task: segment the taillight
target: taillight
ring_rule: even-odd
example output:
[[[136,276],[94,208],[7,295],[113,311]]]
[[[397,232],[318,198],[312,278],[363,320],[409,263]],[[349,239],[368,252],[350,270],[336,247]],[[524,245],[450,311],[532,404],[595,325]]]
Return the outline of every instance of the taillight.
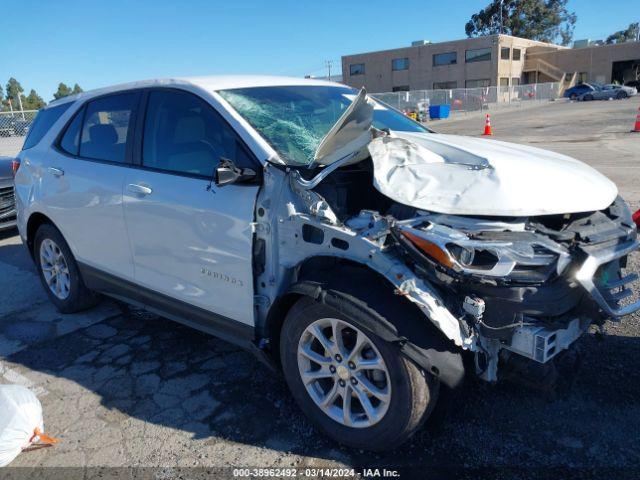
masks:
[[[632,217],[634,222],[638,228],[639,230],[640,228],[640,210],[639,210],[635,212]]]
[[[18,160],[13,160],[12,163],[12,169],[14,178],[20,166],[20,161]]]

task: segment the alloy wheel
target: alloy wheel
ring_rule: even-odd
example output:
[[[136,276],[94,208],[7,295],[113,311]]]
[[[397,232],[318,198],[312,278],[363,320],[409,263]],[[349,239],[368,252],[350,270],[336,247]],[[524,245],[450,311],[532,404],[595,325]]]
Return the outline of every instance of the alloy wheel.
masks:
[[[67,262],[61,249],[53,240],[46,238],[41,242],[39,254],[41,270],[45,281],[52,293],[60,300],[64,300],[70,295],[70,274]]]
[[[391,398],[391,385],[389,372],[380,353],[370,338],[360,330],[345,321],[333,318],[322,318],[309,325],[301,335],[298,346],[297,358],[300,375],[307,392],[319,408],[332,419],[345,426],[356,428],[370,427],[382,420],[388,410]]]

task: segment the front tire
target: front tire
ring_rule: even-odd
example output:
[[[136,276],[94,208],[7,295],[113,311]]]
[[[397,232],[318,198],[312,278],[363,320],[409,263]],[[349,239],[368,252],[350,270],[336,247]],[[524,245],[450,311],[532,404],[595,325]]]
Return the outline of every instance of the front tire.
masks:
[[[41,282],[50,299],[61,313],[73,313],[88,309],[96,305],[98,301],[98,295],[86,287],[79,272],[75,259],[61,233],[52,224],[43,224],[36,232],[34,244],[34,258]]]
[[[617,99],[624,99],[628,97],[628,94],[626,92],[622,91],[619,91],[617,95]]]
[[[401,354],[397,346],[382,339],[337,309],[308,298],[302,298],[291,308],[285,320],[281,334],[280,353],[285,378],[298,405],[319,429],[338,442],[351,447],[375,451],[395,448],[408,439],[422,424],[432,411],[437,399],[439,383],[433,376],[424,372]]]

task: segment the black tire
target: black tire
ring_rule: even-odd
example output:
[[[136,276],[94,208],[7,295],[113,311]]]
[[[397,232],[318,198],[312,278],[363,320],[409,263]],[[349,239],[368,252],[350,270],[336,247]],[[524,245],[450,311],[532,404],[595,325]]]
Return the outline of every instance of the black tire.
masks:
[[[572,93],[569,98],[574,101],[578,98],[578,95],[576,93]]]
[[[628,94],[624,91],[619,91],[616,97],[618,99],[624,99],[628,97]]]
[[[280,355],[285,378],[295,400],[303,411],[318,429],[339,443],[350,447],[372,451],[388,450],[399,446],[417,431],[430,414],[435,406],[439,390],[439,381],[430,374],[423,371],[402,355],[396,346],[383,340],[353,319],[325,304],[303,297],[291,309],[285,319],[280,338]],[[297,358],[298,344],[303,333],[310,324],[321,318],[335,318],[349,323],[364,332],[379,351],[388,369],[392,394],[388,409],[382,418],[370,427],[357,428],[346,426],[334,420],[318,407],[306,390],[300,375]]]
[[[40,279],[43,287],[58,310],[62,313],[66,314],[78,312],[95,306],[99,300],[99,296],[94,292],[88,289],[84,283],[80,274],[74,257],[62,235],[57,228],[50,224],[43,224],[37,230],[34,241],[34,258]],[[52,240],[59,248],[68,267],[70,284],[68,296],[64,299],[58,298],[51,290],[45,279],[40,256],[40,248],[43,242],[48,239]]]
[[[591,101],[593,100],[593,96],[590,94],[586,94],[588,95],[584,95],[583,98],[584,101]]]

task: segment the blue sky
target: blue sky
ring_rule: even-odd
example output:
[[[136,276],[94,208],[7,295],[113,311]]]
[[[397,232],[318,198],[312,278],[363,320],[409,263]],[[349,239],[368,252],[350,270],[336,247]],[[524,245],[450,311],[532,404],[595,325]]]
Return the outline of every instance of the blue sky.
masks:
[[[72,85],[76,82],[86,89],[133,80],[156,77],[235,73],[251,73],[288,75],[323,74],[325,59],[333,60],[335,70],[339,70],[340,55],[409,45],[412,40],[427,39],[436,42],[464,37],[464,25],[471,15],[488,4],[489,0],[392,1],[282,0],[155,0],[49,1],[22,0],[5,5],[0,16],[0,83],[4,86],[9,76],[15,76],[27,91],[34,87],[46,100],[50,100],[60,81]],[[596,8],[594,0],[569,0],[569,7],[579,15],[574,38],[602,38],[640,18],[637,0],[616,0],[614,8]]]

